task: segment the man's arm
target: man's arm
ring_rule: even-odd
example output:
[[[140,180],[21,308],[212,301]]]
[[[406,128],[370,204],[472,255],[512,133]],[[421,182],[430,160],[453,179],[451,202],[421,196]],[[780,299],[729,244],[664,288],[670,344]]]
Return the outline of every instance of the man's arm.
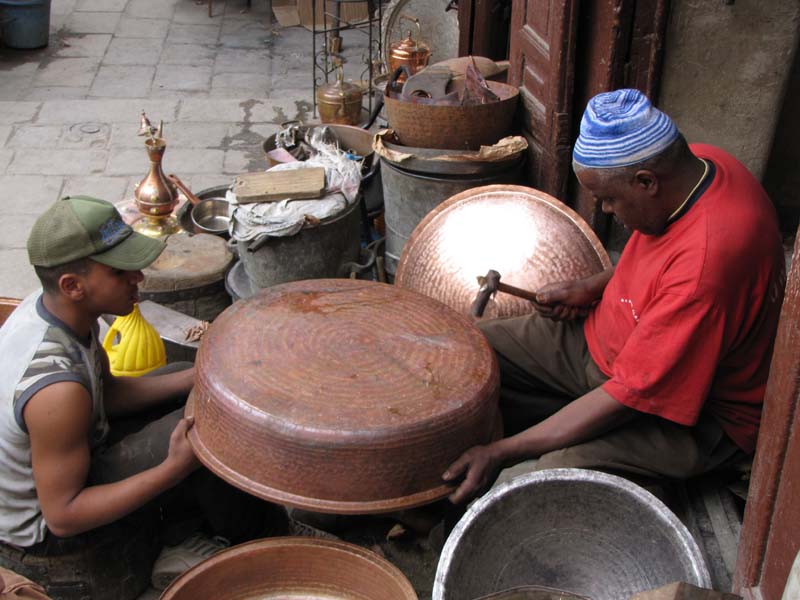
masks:
[[[490,485],[501,468],[512,465],[527,459],[536,458],[548,452],[568,447],[592,439],[633,419],[638,413],[618,402],[599,387],[575,400],[544,421],[514,436],[502,439],[488,445],[471,448],[452,464],[442,476],[445,481],[456,480],[463,475],[464,479],[450,497],[450,501],[457,504],[470,499]]]
[[[601,298],[605,288],[613,275],[615,268],[613,266],[585,279],[548,284],[536,292],[537,300],[534,304],[537,310],[541,315],[554,320],[568,320],[586,316],[590,308],[596,304]]]
[[[75,535],[120,519],[179,482],[199,465],[185,436],[192,423],[185,419],[180,422],[171,436],[168,456],[161,464],[129,478],[110,484],[86,487],[91,460],[88,439],[91,424],[92,402],[88,392],[82,385],[71,381],[51,384],[35,394],[25,406],[23,415],[31,441],[33,475],[39,500],[45,520],[51,532],[60,537]]]
[[[183,395],[188,395],[193,385],[194,379],[194,367],[179,372],[149,377],[116,377],[111,374],[107,357],[103,357],[104,403],[108,416],[116,416],[135,413],[157,405],[167,400]]]

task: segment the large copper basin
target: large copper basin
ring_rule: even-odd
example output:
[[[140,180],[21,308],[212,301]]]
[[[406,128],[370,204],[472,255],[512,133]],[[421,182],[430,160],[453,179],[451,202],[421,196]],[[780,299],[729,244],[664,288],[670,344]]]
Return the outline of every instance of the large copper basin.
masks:
[[[444,303],[462,314],[467,314],[479,288],[476,279],[492,268],[501,274],[501,282],[534,291],[549,283],[587,277],[612,265],[601,243],[589,226],[577,213],[553,197],[532,188],[512,185],[491,185],[471,189],[451,197],[429,213],[416,227],[405,246],[397,268],[395,283],[401,287],[419,292]],[[515,316],[533,312],[531,302],[500,292],[487,305],[484,318]]]
[[[14,298],[4,297],[0,297],[0,325],[2,325],[21,302],[21,300]]]
[[[161,600],[279,600],[297,599],[310,600],[417,600],[417,596],[405,576],[389,562],[370,551],[348,543],[306,538],[271,538],[248,543],[228,549],[195,566],[173,582],[161,596]]]
[[[196,382],[187,404],[187,414],[196,417],[189,438],[201,461],[226,481],[264,499],[317,511],[340,513],[377,513],[424,504],[446,496],[451,489],[441,483],[441,472],[467,448],[492,440],[497,422],[498,373],[493,351],[470,319],[421,294],[370,281],[333,279],[300,281],[271,287],[226,309],[211,325],[198,352]]]

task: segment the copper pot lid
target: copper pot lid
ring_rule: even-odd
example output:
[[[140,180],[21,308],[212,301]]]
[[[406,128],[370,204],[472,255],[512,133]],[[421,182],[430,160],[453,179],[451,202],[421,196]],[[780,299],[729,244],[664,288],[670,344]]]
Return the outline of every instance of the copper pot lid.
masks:
[[[467,314],[479,288],[476,278],[493,268],[501,274],[501,281],[517,287],[534,291],[551,282],[587,277],[612,265],[601,243],[589,226],[578,214],[558,200],[533,188],[509,185],[490,185],[471,189],[451,197],[428,214],[416,227],[405,246],[398,265],[395,285],[419,292],[444,303],[462,314]],[[533,312],[533,307],[528,301],[499,292],[487,305],[484,318],[515,316]]]
[[[267,288],[225,310],[208,329],[198,354],[196,380],[186,411],[196,419],[189,438],[201,461],[223,479],[261,498],[312,510],[340,513],[376,513],[424,504],[446,496],[452,488],[442,485],[441,472],[467,448],[493,439],[495,432],[499,380],[494,353],[472,321],[438,302],[414,292],[371,281],[332,279],[294,282]]]
[[[417,596],[408,580],[399,569],[375,553],[350,543],[312,538],[283,537],[258,540],[223,550],[185,572],[162,593],[161,600],[194,600],[198,598],[213,598],[217,600],[285,600],[292,598],[307,600],[352,600],[366,598],[373,600],[417,600]]]

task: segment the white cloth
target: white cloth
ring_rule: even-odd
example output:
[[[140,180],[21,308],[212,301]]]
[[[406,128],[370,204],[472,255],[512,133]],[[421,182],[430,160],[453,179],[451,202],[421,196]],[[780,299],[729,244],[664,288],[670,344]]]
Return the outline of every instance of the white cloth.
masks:
[[[229,190],[226,197],[232,209],[230,231],[231,238],[237,241],[247,241],[258,242],[267,237],[278,237],[296,235],[308,221],[323,220],[340,214],[357,201],[361,178],[361,161],[352,160],[348,154],[329,144],[318,144],[318,153],[307,161],[278,164],[270,171],[282,171],[316,167],[324,167],[326,179],[326,195],[319,199],[303,200],[283,200],[275,202],[240,204],[233,192]]]

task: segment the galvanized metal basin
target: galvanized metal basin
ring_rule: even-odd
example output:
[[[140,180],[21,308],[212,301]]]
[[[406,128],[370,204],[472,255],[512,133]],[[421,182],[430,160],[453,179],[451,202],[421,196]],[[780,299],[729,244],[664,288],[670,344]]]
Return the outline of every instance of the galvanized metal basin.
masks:
[[[709,572],[699,549],[688,531],[673,513],[649,492],[622,478],[598,472],[579,469],[551,469],[523,475],[497,487],[473,504],[453,530],[444,547],[437,570],[432,600],[467,600],[523,585],[547,586],[598,600],[628,600],[632,594],[680,581],[703,587],[711,587]]]

